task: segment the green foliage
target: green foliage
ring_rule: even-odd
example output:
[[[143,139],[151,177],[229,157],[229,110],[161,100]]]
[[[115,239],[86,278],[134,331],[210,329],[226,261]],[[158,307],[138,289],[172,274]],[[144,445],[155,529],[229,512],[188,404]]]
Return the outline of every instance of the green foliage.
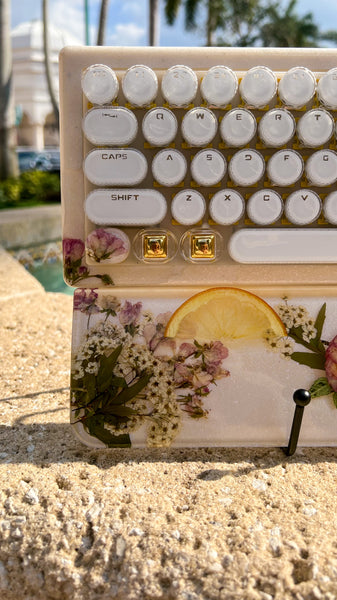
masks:
[[[41,171],[28,171],[23,173],[18,178],[11,178],[0,182],[0,208],[20,208],[52,202],[60,202],[60,179],[58,174]]]

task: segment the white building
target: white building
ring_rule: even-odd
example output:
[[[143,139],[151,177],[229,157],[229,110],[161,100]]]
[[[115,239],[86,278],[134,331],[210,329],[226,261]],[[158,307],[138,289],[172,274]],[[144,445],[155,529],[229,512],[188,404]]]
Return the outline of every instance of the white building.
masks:
[[[56,127],[45,74],[43,46],[43,26],[42,21],[35,20],[21,24],[12,30],[13,76],[14,100],[18,115],[20,115],[20,122],[18,126],[18,146],[29,146],[37,150],[41,150],[47,146],[58,146],[59,142],[58,131]],[[81,43],[70,34],[51,25],[49,25],[49,34],[50,58],[54,87],[58,96],[58,52],[66,45],[77,45]]]

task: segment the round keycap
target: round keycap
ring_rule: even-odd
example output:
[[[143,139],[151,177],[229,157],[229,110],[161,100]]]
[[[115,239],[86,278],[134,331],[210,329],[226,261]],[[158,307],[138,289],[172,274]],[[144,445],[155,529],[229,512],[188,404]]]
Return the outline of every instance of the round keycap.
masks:
[[[196,107],[187,112],[182,121],[182,127],[181,125],[182,134],[187,143],[194,146],[202,146],[206,145],[212,141],[217,131],[217,120],[213,112],[206,108]]]
[[[279,83],[279,95],[282,102],[287,106],[294,108],[300,108],[306,105],[313,97],[315,92],[316,82],[314,75],[310,70],[304,67],[294,67],[285,73]]]
[[[273,190],[268,189],[264,189],[256,192],[250,197],[247,203],[247,213],[249,218],[257,225],[269,225],[275,222],[281,217],[283,210],[283,204],[281,196]]]
[[[269,68],[262,66],[257,66],[247,71],[242,80],[240,86],[240,93],[243,100],[247,105],[257,108],[261,108],[269,104],[276,95],[277,87],[277,80],[275,75]]]
[[[261,179],[264,173],[265,167],[265,163],[261,154],[255,150],[249,149],[245,149],[237,152],[232,158],[229,163],[229,174],[233,182],[240,185],[245,186],[253,185]]]
[[[96,64],[90,66],[83,72],[81,82],[83,93],[91,103],[101,105],[113,101],[117,95],[119,87],[118,81],[115,73],[108,65]]]
[[[197,153],[194,157],[191,164],[191,173],[194,180],[200,185],[210,186],[219,183],[224,177],[226,170],[226,162],[224,157],[218,150],[206,149]]]
[[[257,125],[254,115],[246,109],[241,109],[237,108],[228,112],[221,121],[220,126],[220,133],[223,140],[229,147],[240,147],[244,146],[250,142],[256,133]]]
[[[332,224],[337,225],[337,191],[333,191],[335,192],[332,192],[325,198],[323,206],[323,213],[325,218],[328,222]]]
[[[236,94],[238,87],[238,82],[236,74],[230,69],[224,66],[214,66],[207,72],[201,83],[201,94],[208,104],[216,106],[226,106],[231,102]]]
[[[325,109],[314,109],[304,114],[299,120],[297,126],[297,133],[300,140],[305,146],[312,147],[323,145],[332,137],[334,128],[334,119]]]
[[[243,216],[245,208],[245,203],[241,194],[234,190],[230,189],[223,189],[215,194],[212,198],[209,207],[211,218],[217,223],[221,225],[230,225],[235,223]]]
[[[198,223],[204,216],[206,208],[205,200],[201,193],[191,189],[185,189],[174,196],[171,206],[171,212],[174,219],[179,223],[183,225],[192,225]]]
[[[294,192],[286,199],[285,206],[285,214],[287,219],[292,223],[296,225],[306,225],[312,223],[319,217],[321,210],[321,201],[319,196],[314,192],[308,189],[302,189]]]
[[[187,166],[186,160],[183,154],[176,150],[166,149],[159,152],[154,158],[152,164],[152,173],[157,182],[166,186],[171,186],[178,185],[184,178],[186,174]]]
[[[98,145],[110,144],[113,145],[120,145],[129,144],[136,136],[138,128],[138,122],[133,112],[123,107],[106,107],[104,108],[94,108],[86,113],[83,122],[83,130],[87,139],[93,144]]]
[[[291,113],[284,109],[273,109],[265,113],[258,125],[259,135],[262,141],[266,146],[273,147],[280,147],[288,143],[294,135],[296,126],[294,118]]]
[[[337,68],[335,67],[330,70],[321,77],[318,82],[317,87],[317,94],[320,102],[328,108],[337,109]]]
[[[165,108],[161,107],[159,108],[155,108],[148,111],[143,120],[142,127],[143,134],[146,140],[151,144],[157,146],[163,146],[172,142],[176,135],[178,127],[177,120],[173,112]]]
[[[307,161],[305,169],[307,178],[313,185],[322,186],[331,185],[337,181],[337,153],[330,150],[320,150],[311,155]]]
[[[147,66],[141,65],[135,65],[128,69],[125,74],[122,81],[122,86],[123,92],[126,98],[132,105],[139,106],[145,106],[151,103],[157,95],[158,85],[157,77],[154,71]]]
[[[270,181],[276,185],[285,186],[292,185],[301,178],[303,171],[303,160],[300,154],[293,150],[287,150],[281,150],[275,153],[269,160],[267,166],[267,171]]]
[[[183,65],[176,65],[167,70],[162,79],[162,93],[168,103],[174,106],[184,106],[189,104],[194,98],[196,94],[198,86],[198,80],[194,71],[188,67]]]

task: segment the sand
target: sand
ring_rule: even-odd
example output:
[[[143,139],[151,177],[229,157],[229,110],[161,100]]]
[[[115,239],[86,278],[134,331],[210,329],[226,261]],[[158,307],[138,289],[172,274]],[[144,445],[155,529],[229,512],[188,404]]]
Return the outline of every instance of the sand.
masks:
[[[92,450],[82,445],[74,436],[69,425],[69,381],[72,297],[48,293],[12,258],[3,251],[0,255],[1,432],[0,443],[0,600],[240,600],[337,599],[337,545],[336,512],[337,448],[300,449],[289,459],[280,448],[176,450]]]

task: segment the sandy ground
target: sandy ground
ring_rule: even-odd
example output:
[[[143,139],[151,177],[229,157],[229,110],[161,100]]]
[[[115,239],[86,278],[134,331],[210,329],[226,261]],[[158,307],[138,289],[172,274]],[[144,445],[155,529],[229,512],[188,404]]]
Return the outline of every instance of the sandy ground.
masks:
[[[71,298],[64,295],[46,294],[39,284],[5,253],[0,253],[1,434],[0,443],[0,600],[196,600],[201,599],[332,600],[337,598],[336,462],[337,449],[301,449],[290,459],[280,449],[124,450],[90,450],[75,439],[68,423],[71,316]]]

